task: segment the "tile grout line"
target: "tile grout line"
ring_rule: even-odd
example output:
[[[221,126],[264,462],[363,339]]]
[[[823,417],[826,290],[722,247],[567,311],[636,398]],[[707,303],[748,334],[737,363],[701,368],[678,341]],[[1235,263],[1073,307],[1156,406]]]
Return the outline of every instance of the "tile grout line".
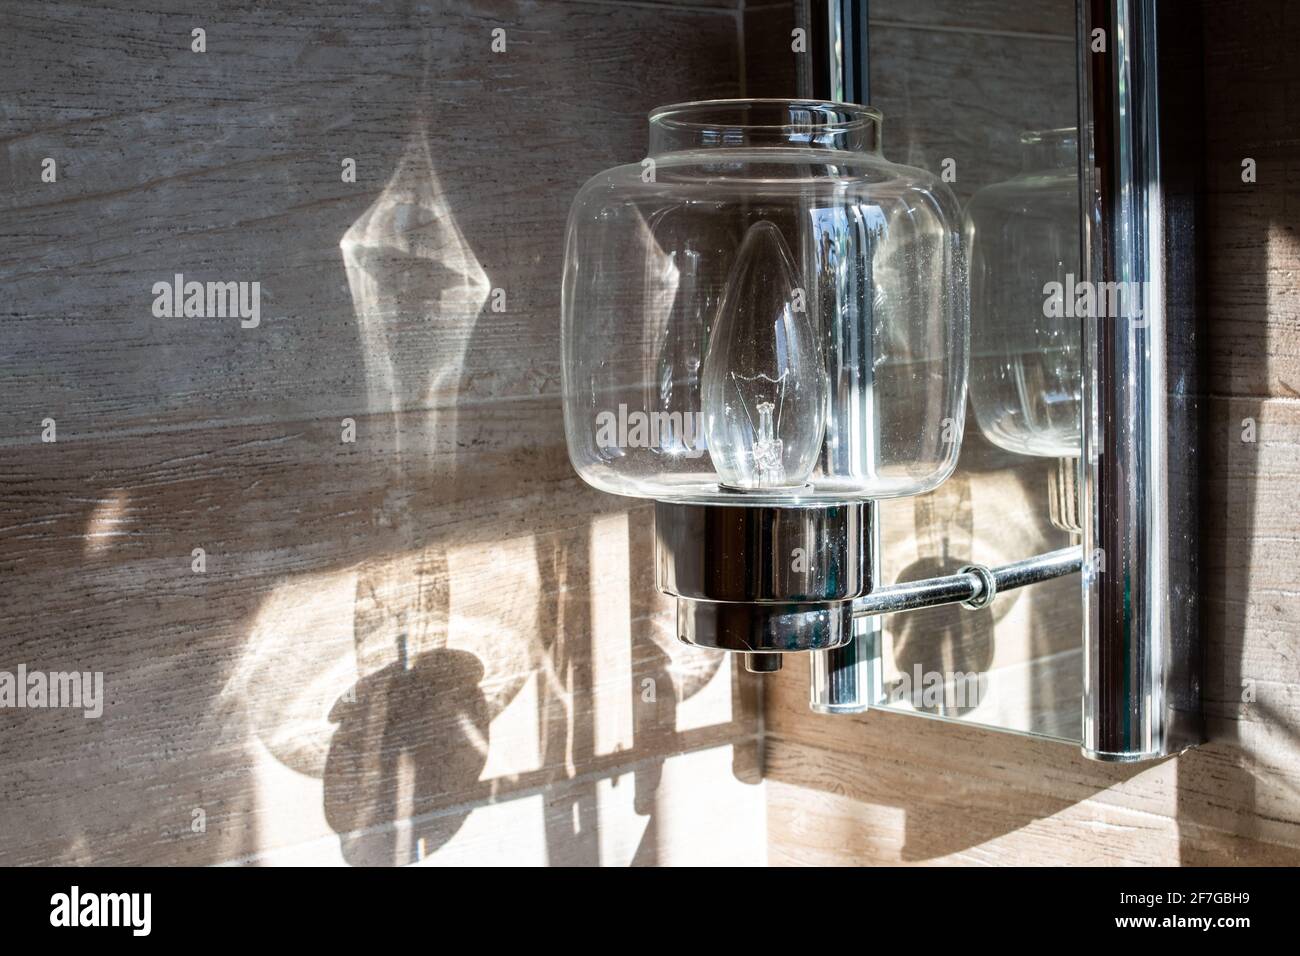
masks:
[[[907,30],[1020,39],[1031,39],[1067,43],[1073,43],[1075,39],[1073,35],[1068,35],[1031,31],[1000,30],[936,24],[919,23],[871,18],[868,27],[880,27]]]

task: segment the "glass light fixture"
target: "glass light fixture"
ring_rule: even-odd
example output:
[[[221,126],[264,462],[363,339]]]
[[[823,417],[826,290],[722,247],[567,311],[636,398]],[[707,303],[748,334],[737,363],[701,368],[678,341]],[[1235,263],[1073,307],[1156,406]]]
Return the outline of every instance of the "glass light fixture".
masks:
[[[941,483],[956,465],[962,432],[968,344],[966,290],[955,204],[948,190],[927,172],[890,163],[880,154],[880,115],[870,108],[818,101],[727,100],[662,107],[650,115],[650,154],[644,161],[600,172],[583,187],[573,203],[567,232],[563,300],[563,397],[568,448],[577,473],[599,490],[657,500],[658,584],[679,600],[679,636],[690,643],[749,653],[752,667],[770,670],[780,663],[768,653],[837,647],[850,639],[852,602],[871,588],[866,501],[922,493]]]

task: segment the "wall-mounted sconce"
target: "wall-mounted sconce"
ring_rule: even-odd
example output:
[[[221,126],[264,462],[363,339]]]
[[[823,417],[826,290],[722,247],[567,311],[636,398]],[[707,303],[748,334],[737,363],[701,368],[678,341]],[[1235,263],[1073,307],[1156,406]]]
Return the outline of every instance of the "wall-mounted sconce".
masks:
[[[1158,210],[1146,206],[1147,231],[1134,238],[1135,203],[1159,188],[1159,171],[1132,149],[1134,124],[1154,121],[1127,59],[1114,74],[1091,75],[1082,94],[1083,136],[1069,130],[1027,135],[1025,175],[975,197],[963,223],[949,191],[930,173],[888,162],[880,151],[881,114],[869,108],[819,99],[707,101],[659,108],[650,115],[650,154],[644,161],[599,173],[576,196],[568,225],[563,294],[563,403],[569,453],[577,472],[598,490],[656,500],[656,573],[660,589],[678,599],[678,637],[688,644],[741,654],[752,672],[777,671],[786,653],[811,655],[812,709],[830,713],[861,711],[879,701],[879,616],[945,604],[984,608],[1002,592],[1084,570],[1083,750],[1097,759],[1128,760],[1158,756],[1197,743],[1194,632],[1180,641],[1152,607],[1158,585],[1186,586],[1156,539],[1169,534],[1168,445],[1152,446],[1149,424],[1164,419],[1168,323],[1092,320],[1044,313],[1044,285],[1069,279],[1071,262],[1084,283],[1158,272]],[[973,390],[980,430],[1004,449],[1062,460],[1054,485],[1053,522],[1081,536],[1082,544],[997,567],[970,565],[946,576],[882,585],[876,502],[930,492],[952,473],[961,447],[971,343],[969,253],[975,320]],[[865,22],[852,3],[828,0],[814,29],[814,57],[831,57],[834,89],[865,94]],[[1114,37],[1149,38],[1145,1],[1107,7]],[[1118,143],[1126,167],[1092,170],[1100,147]],[[1104,571],[1097,562],[1107,543],[1117,548]]]
[[[645,163],[608,170],[588,182],[574,202],[568,234],[564,299],[565,420],[572,462],[585,480],[604,491],[655,499],[658,586],[678,599],[678,635],[686,643],[745,654],[750,670],[775,671],[785,653],[830,651],[852,642],[855,617],[961,601],[980,607],[1001,590],[1078,568],[1078,552],[1001,570],[974,568],[949,578],[879,589],[871,501],[927,493],[951,474],[961,449],[969,345],[966,276],[956,203],[934,175],[888,162],[879,151],[880,115],[869,108],[815,101],[743,100],[683,104],[651,114],[651,154]]]
[[[590,180],[575,200],[569,226],[564,293],[565,416],[571,459],[581,475],[598,489],[656,499],[658,585],[679,600],[679,637],[692,644],[745,653],[751,670],[776,670],[782,653],[828,650],[850,642],[855,601],[872,591],[869,500],[919,494],[942,483],[957,462],[963,428],[968,341],[967,298],[955,201],[934,176],[886,161],[878,148],[880,116],[869,108],[815,101],[737,100],[685,104],[658,109],[650,116],[651,152],[646,163],[612,169]]]

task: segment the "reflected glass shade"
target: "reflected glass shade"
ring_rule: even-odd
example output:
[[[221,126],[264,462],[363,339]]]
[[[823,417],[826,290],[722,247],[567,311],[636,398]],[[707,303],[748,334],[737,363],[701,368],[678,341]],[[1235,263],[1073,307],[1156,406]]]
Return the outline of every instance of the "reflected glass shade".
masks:
[[[650,114],[650,154],[645,161],[601,172],[584,186],[574,201],[567,230],[562,312],[563,400],[569,453],[576,470],[588,483],[607,492],[671,501],[745,505],[834,502],[917,494],[935,487],[953,470],[960,448],[968,351],[967,297],[957,209],[949,191],[927,172],[890,163],[879,152],[880,115],[867,108],[809,101],[737,100],[664,107]]]
[[[1076,130],[1065,129],[1022,134],[1022,172],[1012,179],[982,189],[971,198],[963,219],[970,266],[972,351],[970,388],[972,405],[982,433],[996,446],[1021,455],[1076,458],[1080,451],[1082,400],[1082,321],[1062,306],[1080,275],[1080,233]]]

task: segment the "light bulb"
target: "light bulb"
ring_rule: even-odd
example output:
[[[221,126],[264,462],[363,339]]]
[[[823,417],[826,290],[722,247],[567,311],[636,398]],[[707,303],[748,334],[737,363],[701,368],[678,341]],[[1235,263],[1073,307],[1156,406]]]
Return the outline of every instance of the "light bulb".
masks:
[[[826,425],[827,377],[815,330],[799,285],[792,256],[779,229],[769,221],[759,221],[748,230],[729,275],[711,334],[702,374],[702,408],[709,454],[723,486],[739,490],[796,489],[806,485],[820,455]]]

